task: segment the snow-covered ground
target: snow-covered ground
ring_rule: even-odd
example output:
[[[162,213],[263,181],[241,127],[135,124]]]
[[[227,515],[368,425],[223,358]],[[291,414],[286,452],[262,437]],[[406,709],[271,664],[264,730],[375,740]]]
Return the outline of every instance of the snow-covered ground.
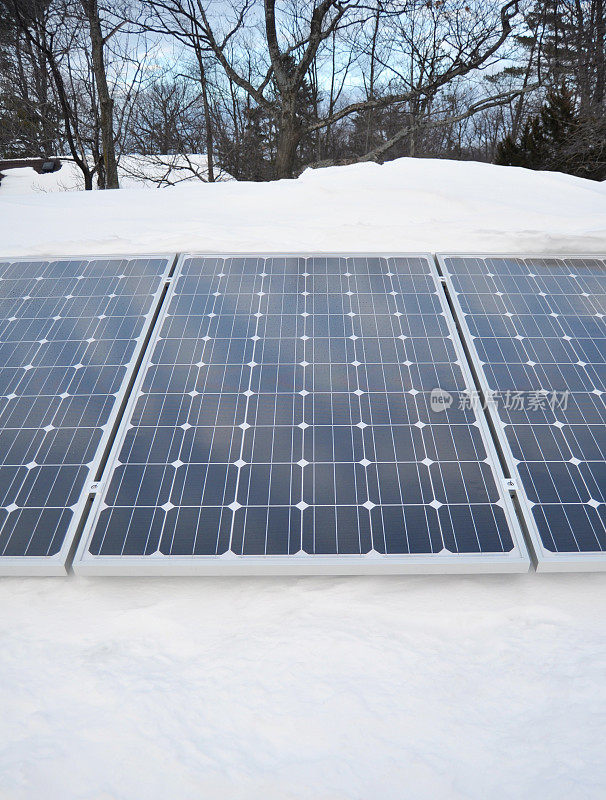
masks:
[[[121,189],[118,198],[111,192],[62,192],[51,198],[42,192],[13,193],[0,186],[2,255],[34,254],[125,253],[195,249],[202,251],[410,251],[465,250],[547,252],[597,252],[606,250],[606,185],[555,173],[541,173],[477,163],[440,160],[402,159],[383,166],[367,164],[305,172],[298,180],[269,183],[186,183],[153,193],[146,189]]]
[[[3,579],[0,588],[0,797],[23,800],[249,800],[506,800],[603,799],[606,792],[605,746],[606,718],[606,577],[530,575],[521,577],[278,579]]]
[[[5,800],[139,800],[252,798],[266,800],[383,800],[553,798],[602,800],[606,795],[606,575],[529,575],[524,576],[255,579],[3,579],[0,583],[0,799]],[[462,250],[549,252],[606,252],[606,186],[559,175],[444,161],[403,160],[382,167],[368,165],[306,173],[296,182],[180,186],[162,191],[124,189],[119,192],[0,194],[0,255],[144,252],[196,249],[201,251]]]

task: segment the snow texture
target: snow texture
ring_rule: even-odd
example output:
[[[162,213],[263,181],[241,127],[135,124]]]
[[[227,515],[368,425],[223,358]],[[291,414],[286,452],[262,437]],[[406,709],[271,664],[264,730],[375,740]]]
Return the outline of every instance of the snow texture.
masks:
[[[606,794],[606,575],[529,575],[522,576],[253,579],[3,579],[0,584],[0,793],[1,800],[139,800],[240,798],[266,800],[497,800],[515,798],[603,798]],[[0,189],[1,255],[144,252],[196,249],[204,251],[441,250],[606,252],[606,187],[561,175],[446,161],[403,160],[382,167],[367,165],[305,173],[297,182],[181,186],[164,190],[16,195]]]
[[[588,253],[606,250],[606,184],[563,175],[469,162],[420,159],[402,159],[383,166],[367,164],[306,171],[298,180],[263,183],[227,181],[219,184],[187,183],[151,193],[147,188],[121,189],[118,197],[112,192],[62,192],[51,198],[40,192],[13,193],[6,178],[0,187],[2,255],[164,252],[190,249],[205,252],[431,251],[548,252]]]

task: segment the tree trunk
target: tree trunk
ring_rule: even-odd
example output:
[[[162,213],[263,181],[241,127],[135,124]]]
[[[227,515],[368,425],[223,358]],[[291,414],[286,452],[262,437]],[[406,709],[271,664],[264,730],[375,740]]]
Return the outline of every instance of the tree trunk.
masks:
[[[200,78],[202,93],[205,123],[206,154],[207,158],[207,173],[209,182],[215,182],[214,170],[213,147],[213,140],[212,121],[208,97],[206,73],[200,49],[196,46],[196,52],[200,74]]]
[[[88,20],[91,40],[91,52],[94,76],[98,94],[100,107],[100,123],[106,188],[110,189],[119,188],[119,184],[113,132],[113,110],[114,104],[109,92],[103,55],[104,41],[100,21],[97,0],[82,0],[82,4]]]
[[[606,38],[606,10],[604,6],[603,0],[596,0],[595,5],[595,36],[596,40],[595,47],[595,58],[596,80],[594,99],[595,109],[595,113],[600,113],[602,109],[606,89],[605,84],[606,78],[605,74],[606,68],[605,60]]]
[[[275,174],[278,179],[285,178],[294,178],[295,163],[298,145],[300,140],[300,131],[295,114],[295,97],[287,100],[283,98],[283,104],[279,127],[276,158],[275,165]]]
[[[375,21],[371,43],[370,62],[368,90],[367,96],[369,100],[373,100],[375,96],[375,64],[377,40],[380,28],[380,23],[381,5],[378,3],[375,15]],[[374,145],[374,138],[376,133],[375,126],[375,113],[372,108],[367,112],[366,125],[366,143],[365,147],[366,151],[370,150]]]

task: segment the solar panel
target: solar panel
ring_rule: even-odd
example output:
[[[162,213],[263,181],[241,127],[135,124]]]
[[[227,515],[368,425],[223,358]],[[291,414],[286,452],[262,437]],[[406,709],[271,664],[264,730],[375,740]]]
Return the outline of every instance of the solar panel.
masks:
[[[169,259],[158,257],[116,258],[112,257],[33,261],[0,260],[0,574],[62,574],[94,479],[107,447],[122,398],[133,372],[168,273]]]
[[[465,335],[469,339],[484,391],[492,394],[491,411],[511,474],[516,478],[520,499],[540,569],[606,569],[606,408],[605,401],[606,351],[606,260],[602,257],[440,257]]]
[[[482,415],[458,402],[471,382],[432,262],[425,256],[363,257],[208,257],[182,255],[112,454],[74,564],[74,570],[90,574],[219,573],[302,573],[527,570],[530,563]]]

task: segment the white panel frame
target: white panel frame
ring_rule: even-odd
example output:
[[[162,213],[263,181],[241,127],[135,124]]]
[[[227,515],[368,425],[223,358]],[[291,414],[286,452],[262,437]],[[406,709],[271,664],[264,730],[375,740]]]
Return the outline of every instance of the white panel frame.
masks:
[[[522,483],[515,459],[508,441],[504,425],[494,402],[487,402],[487,412],[498,438],[500,448],[510,474],[515,482],[514,492],[519,504],[530,540],[532,557],[537,572],[595,572],[606,571],[606,551],[584,552],[551,552],[544,547],[531,507],[530,501]],[[494,258],[513,259],[564,259],[568,260],[581,259],[606,259],[605,254],[575,254],[473,253],[440,253],[436,255],[462,333],[467,345],[472,362],[482,390],[487,398],[491,390],[485,375],[472,335],[452,281],[452,275],[446,265],[446,259],[459,258],[486,260]]]
[[[267,555],[257,556],[229,554],[217,556],[97,556],[90,554],[88,550],[110,482],[115,462],[121,450],[136,403],[142,393],[141,388],[184,263],[189,258],[222,258],[339,257],[422,258],[428,261],[452,341],[467,385],[472,389],[473,381],[432,255],[427,253],[290,253],[184,253],[180,255],[167,295],[141,366],[107,462],[99,491],[96,495],[73,562],[74,572],[80,575],[146,576],[237,575],[309,575],[491,573],[499,572],[522,573],[529,571],[531,564],[519,522],[505,482],[487,423],[482,413],[477,415],[477,424],[486,448],[487,456],[500,496],[499,504],[503,507],[514,545],[510,553],[480,554],[417,554],[396,556],[379,554],[363,555],[295,555],[283,556]]]
[[[175,264],[178,255],[174,252],[169,254],[116,254],[52,256],[0,257],[0,263],[17,263],[50,262],[59,261],[132,260],[166,259],[167,265],[164,272],[159,278],[159,284],[151,302],[149,311],[144,317],[141,333],[134,341],[135,347],[131,360],[124,365],[125,371],[122,386],[115,396],[115,401],[106,424],[99,428],[103,432],[93,459],[88,465],[88,473],[78,502],[72,507],[73,515],[65,535],[61,549],[54,556],[0,556],[0,576],[65,576],[68,571],[68,564],[76,542],[81,525],[83,516],[94,493],[95,479],[110,442],[115,424],[133,376],[136,365],[142,354],[152,321],[158,312],[160,302],[165,289],[170,280],[169,275]]]

